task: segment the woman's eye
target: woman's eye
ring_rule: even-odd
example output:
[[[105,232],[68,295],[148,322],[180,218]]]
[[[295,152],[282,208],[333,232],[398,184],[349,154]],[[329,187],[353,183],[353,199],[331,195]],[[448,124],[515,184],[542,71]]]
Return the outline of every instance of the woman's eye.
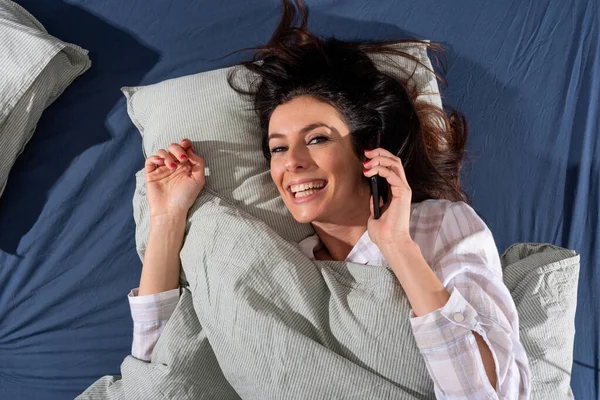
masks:
[[[276,153],[281,152],[286,148],[282,147],[276,147],[270,150],[271,153]]]
[[[327,137],[323,136],[318,136],[311,139],[308,144],[317,144],[325,142],[329,140]],[[275,147],[270,150],[271,153],[279,153],[284,151],[287,150],[287,147],[279,146],[281,147]]]
[[[324,136],[317,136],[309,141],[309,144],[316,143],[320,143],[324,142],[328,140],[328,138]]]

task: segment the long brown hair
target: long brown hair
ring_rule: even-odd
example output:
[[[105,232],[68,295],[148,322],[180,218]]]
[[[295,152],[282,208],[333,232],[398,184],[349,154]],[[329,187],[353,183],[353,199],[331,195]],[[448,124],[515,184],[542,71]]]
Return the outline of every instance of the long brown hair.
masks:
[[[287,0],[282,0],[283,10],[281,21],[269,41],[265,45],[255,48],[254,60],[242,63],[245,68],[255,73],[255,79],[247,90],[235,83],[235,70],[229,75],[229,83],[238,92],[253,96],[255,110],[258,114],[263,132],[263,154],[268,161],[271,157],[267,137],[270,118],[276,107],[298,96],[307,95],[331,105],[339,111],[349,128],[355,153],[360,159],[376,133],[381,132],[381,146],[399,157],[403,163],[408,182],[412,190],[414,203],[430,199],[444,199],[469,202],[460,184],[460,172],[464,156],[467,137],[467,126],[465,116],[456,110],[444,111],[435,105],[417,100],[420,94],[409,82],[413,75],[404,80],[378,70],[369,55],[383,54],[407,58],[424,67],[417,58],[401,50],[397,45],[426,45],[437,61],[443,53],[439,45],[427,42],[400,40],[380,42],[353,42],[321,38],[307,30],[307,12],[301,0],[296,0],[295,7]],[[300,26],[294,26],[298,18],[297,9],[300,17]]]

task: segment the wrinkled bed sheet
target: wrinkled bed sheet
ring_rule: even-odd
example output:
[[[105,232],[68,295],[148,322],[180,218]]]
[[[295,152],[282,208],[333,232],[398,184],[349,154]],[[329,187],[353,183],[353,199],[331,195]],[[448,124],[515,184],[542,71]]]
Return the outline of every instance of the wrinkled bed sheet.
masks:
[[[223,67],[249,57],[248,51],[221,58],[233,51],[266,41],[279,17],[279,1],[107,0],[103,1],[19,0],[55,36],[89,49],[93,65],[44,113],[34,137],[16,163],[0,203],[0,398],[71,399],[104,374],[118,374],[121,361],[130,352],[132,330],[126,295],[137,283],[142,265],[135,251],[132,203],[136,171],[142,168],[141,138],[127,116],[120,86],[154,83],[169,78]],[[465,112],[470,122],[469,154],[472,161],[463,180],[475,208],[482,214],[495,236],[500,252],[516,241],[547,242],[574,249],[582,255],[572,385],[576,399],[600,399],[600,263],[599,250],[600,162],[599,112],[600,82],[600,5],[594,1],[543,0],[535,3],[507,1],[485,2],[470,0],[458,3],[430,1],[308,0],[311,27],[320,34],[354,39],[425,38],[444,43],[447,49],[449,89],[444,92],[444,102]]]

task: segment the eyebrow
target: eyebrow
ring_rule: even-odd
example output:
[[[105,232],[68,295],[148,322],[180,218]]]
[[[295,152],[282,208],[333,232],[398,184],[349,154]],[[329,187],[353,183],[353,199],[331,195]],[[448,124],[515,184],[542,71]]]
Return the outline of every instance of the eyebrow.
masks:
[[[317,122],[317,123],[310,124],[306,126],[299,131],[299,134],[306,134],[306,133],[315,129],[319,127],[325,127],[331,130],[332,131],[336,132],[338,131],[334,128],[326,124],[321,122]],[[284,138],[286,135],[279,133],[273,133],[269,134],[268,139],[269,140],[276,138]]]

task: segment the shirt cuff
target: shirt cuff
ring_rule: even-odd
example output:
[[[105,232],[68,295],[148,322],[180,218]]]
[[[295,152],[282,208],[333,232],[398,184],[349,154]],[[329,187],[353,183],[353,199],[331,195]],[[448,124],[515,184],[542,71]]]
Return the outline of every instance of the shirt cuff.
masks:
[[[453,288],[448,302],[441,308],[423,316],[417,317],[411,309],[409,316],[414,336],[418,346],[422,350],[433,349],[439,347],[446,347],[451,343],[462,339],[466,336],[470,335],[472,331],[477,331],[478,319],[478,313],[464,298],[458,289]]]
[[[178,303],[180,294],[179,288],[150,295],[138,296],[138,288],[134,288],[128,295],[132,318],[135,323],[143,323],[154,322],[164,320],[168,320],[173,313]]]

